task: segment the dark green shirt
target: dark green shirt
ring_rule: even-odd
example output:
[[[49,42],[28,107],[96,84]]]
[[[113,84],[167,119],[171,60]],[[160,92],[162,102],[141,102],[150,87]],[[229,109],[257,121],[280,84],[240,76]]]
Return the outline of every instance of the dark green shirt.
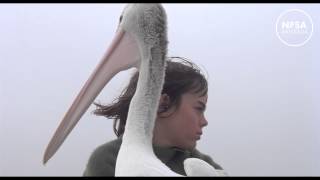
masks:
[[[96,148],[89,158],[86,168],[82,176],[115,176],[115,171],[116,159],[119,151],[122,140],[122,138],[118,138],[114,140],[106,143]],[[153,146],[155,154],[161,161],[169,167],[175,172],[183,175],[187,175],[184,170],[183,161],[187,158],[193,157],[201,159],[212,165],[216,169],[220,169],[222,170],[221,166],[214,162],[210,156],[201,153],[195,149],[191,152],[177,148],[170,148],[166,147]]]

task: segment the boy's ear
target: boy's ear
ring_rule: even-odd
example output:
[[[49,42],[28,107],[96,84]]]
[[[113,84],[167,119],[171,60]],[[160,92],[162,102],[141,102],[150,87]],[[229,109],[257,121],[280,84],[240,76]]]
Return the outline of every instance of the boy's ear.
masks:
[[[158,109],[158,113],[161,113],[167,111],[169,108],[169,106],[171,102],[170,97],[166,94],[162,94],[160,98],[159,107]]]

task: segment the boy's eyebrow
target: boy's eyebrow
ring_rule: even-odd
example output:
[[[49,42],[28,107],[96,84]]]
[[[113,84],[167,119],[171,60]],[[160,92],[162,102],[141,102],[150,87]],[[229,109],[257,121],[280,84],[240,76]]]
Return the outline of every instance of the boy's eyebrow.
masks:
[[[201,101],[198,100],[198,102],[205,110],[206,108],[206,104]]]

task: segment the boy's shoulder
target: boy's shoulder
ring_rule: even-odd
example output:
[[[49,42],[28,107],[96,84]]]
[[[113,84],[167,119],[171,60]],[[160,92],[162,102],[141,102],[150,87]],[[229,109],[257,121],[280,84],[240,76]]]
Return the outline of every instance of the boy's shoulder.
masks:
[[[92,155],[97,154],[97,155],[104,154],[107,152],[111,154],[118,154],[118,152],[120,148],[122,140],[119,138],[112,140],[103,144],[99,146],[93,151]],[[99,157],[101,157],[100,155]]]
[[[115,167],[117,156],[120,148],[121,142],[121,140],[122,139],[118,138],[116,139],[108,142],[101,145],[96,148],[95,149],[90,156],[85,170],[83,175],[86,176],[114,176]]]

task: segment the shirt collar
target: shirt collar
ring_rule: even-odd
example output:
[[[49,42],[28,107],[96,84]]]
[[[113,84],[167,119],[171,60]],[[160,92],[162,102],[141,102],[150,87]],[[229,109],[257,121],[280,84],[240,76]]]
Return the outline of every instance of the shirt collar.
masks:
[[[181,154],[179,155],[190,156],[191,154],[191,152],[177,147],[169,147],[163,146],[153,145],[153,148],[154,152],[158,158],[162,160],[165,164],[174,158],[175,156]]]

